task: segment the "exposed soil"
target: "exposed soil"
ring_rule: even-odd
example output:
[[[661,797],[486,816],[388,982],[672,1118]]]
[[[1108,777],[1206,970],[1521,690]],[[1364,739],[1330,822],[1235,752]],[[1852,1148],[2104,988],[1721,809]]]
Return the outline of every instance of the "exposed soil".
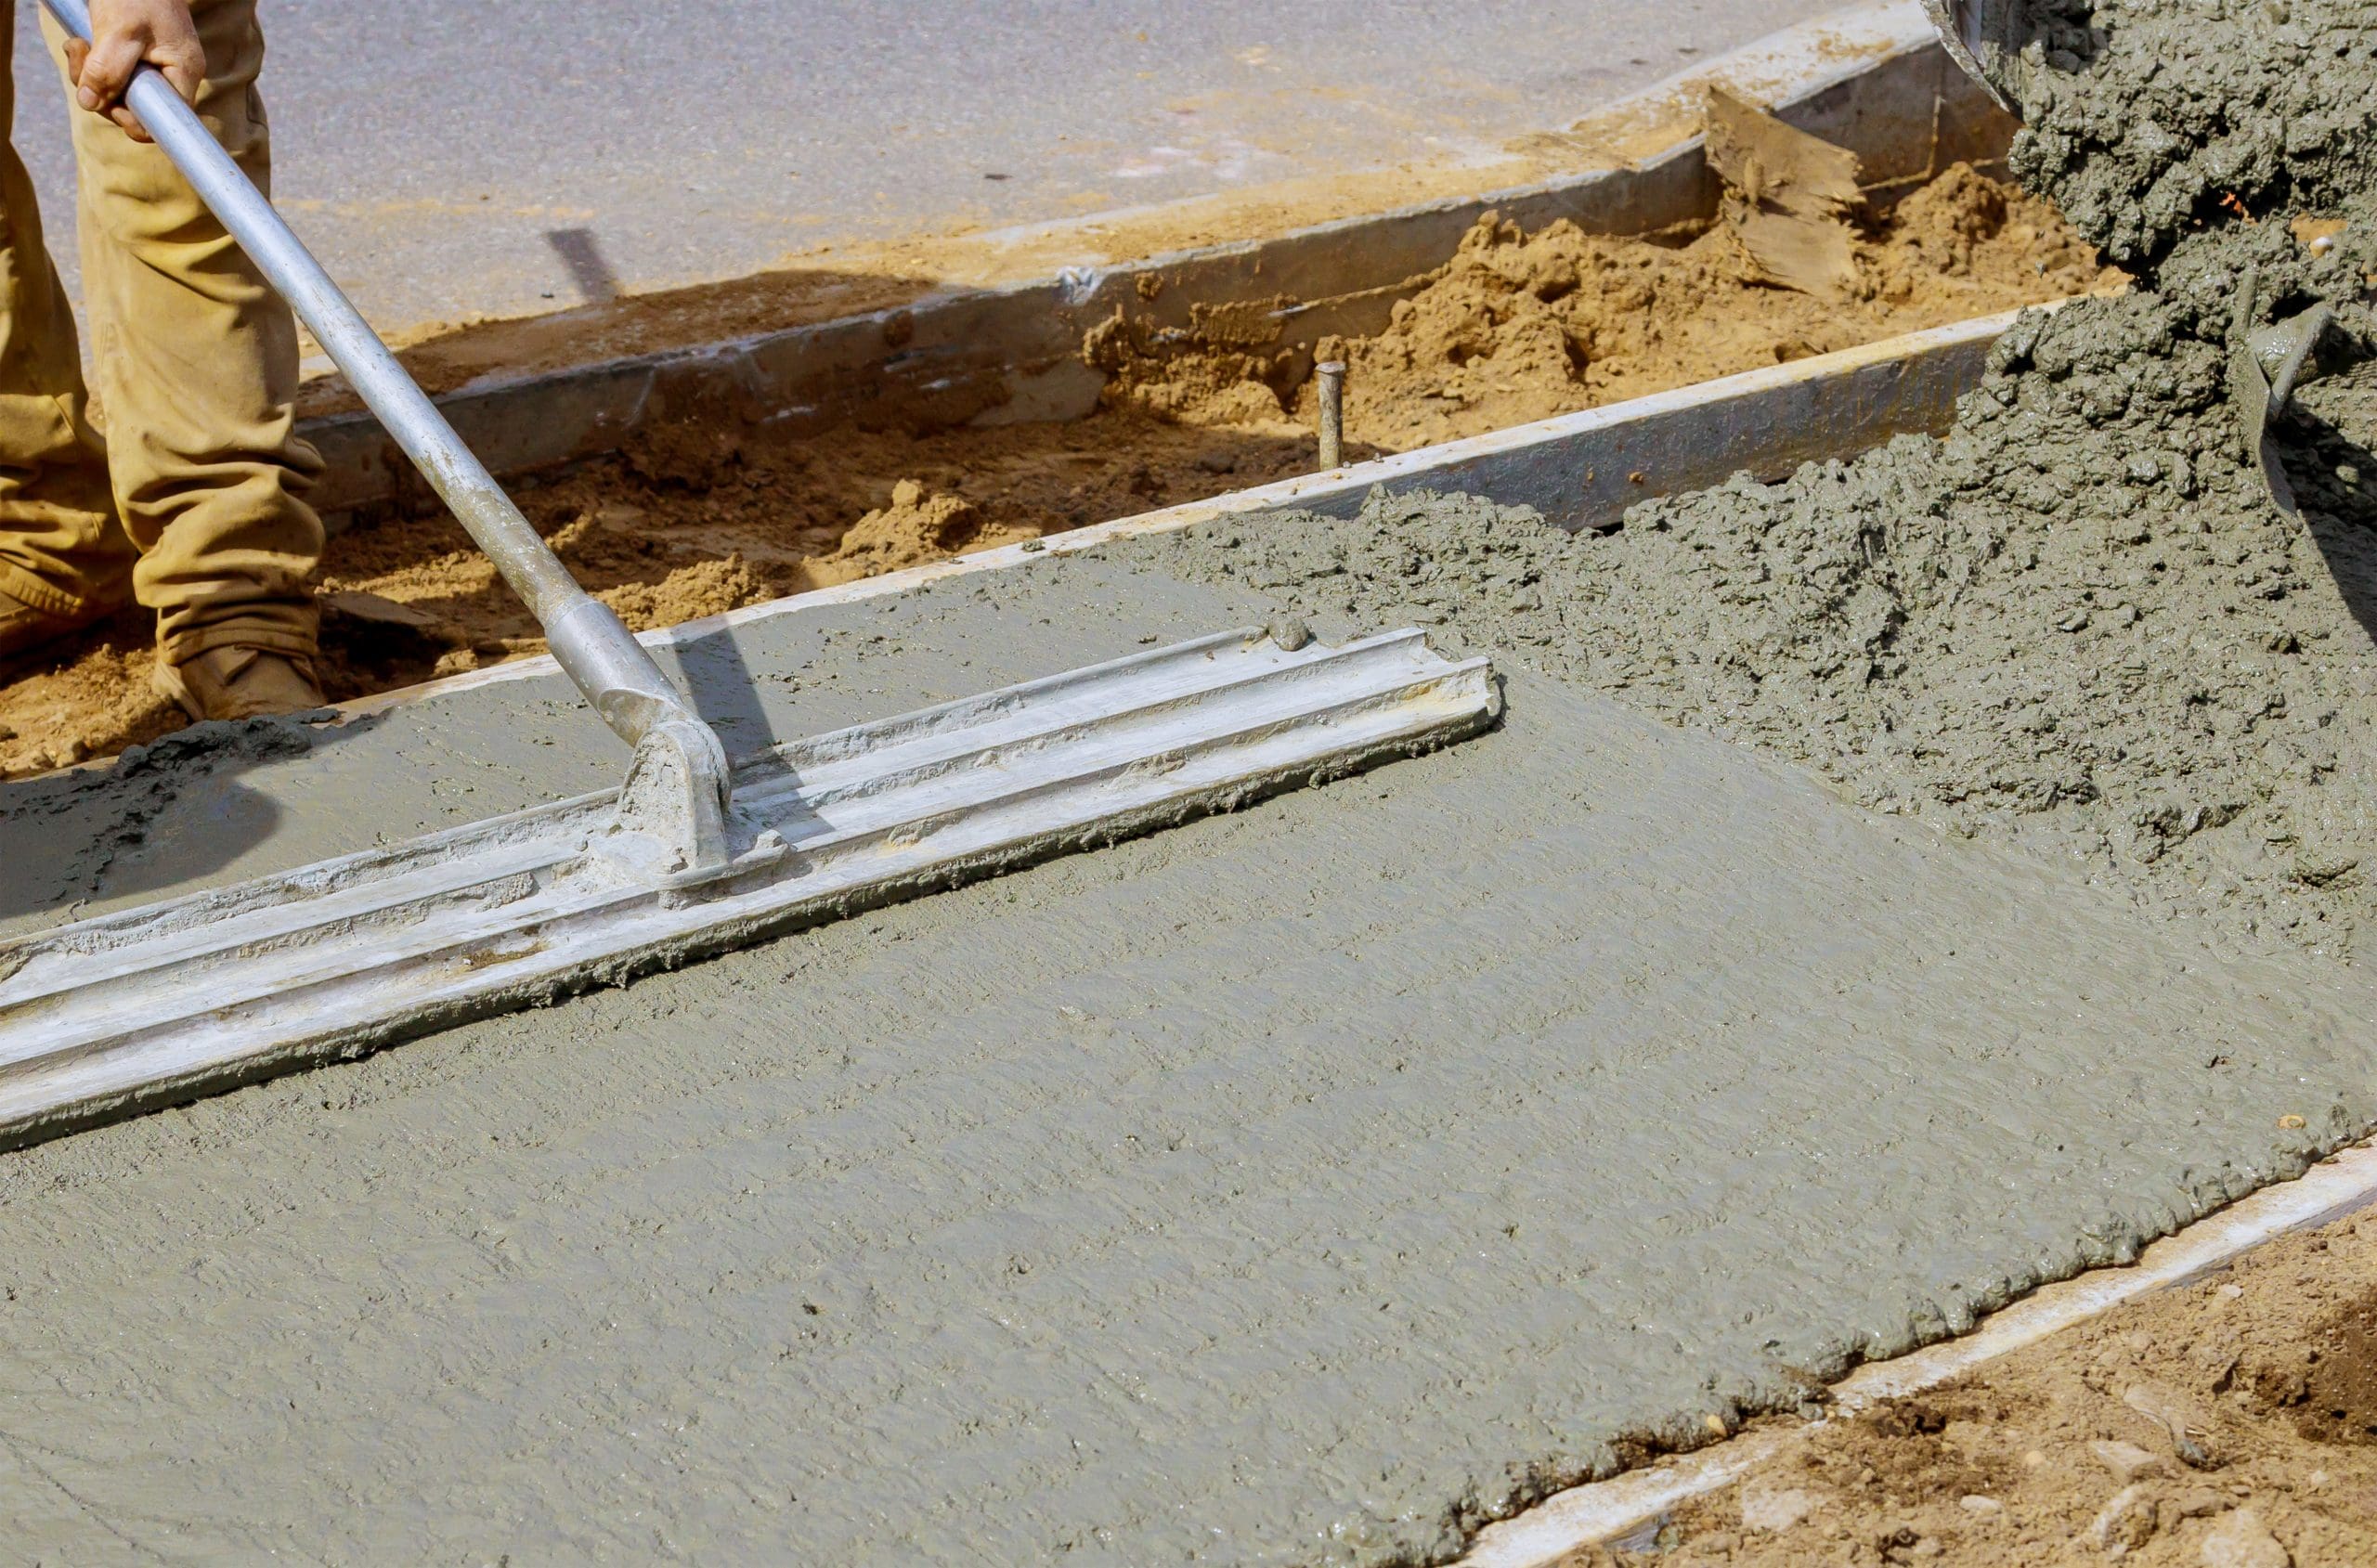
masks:
[[[1113,375],[1105,409],[1080,422],[929,430],[841,430],[793,439],[761,431],[664,430],[618,455],[519,490],[524,508],[579,577],[641,630],[966,551],[1272,482],[1314,467],[1312,390],[1282,380],[1296,357],[1275,346],[1268,309],[1209,316],[1194,332],[1156,335],[1124,320],[1092,334],[1084,354]],[[1838,292],[1819,296],[1772,287],[1727,227],[1643,240],[1588,236],[1563,223],[1528,237],[1505,222],[1482,222],[1442,269],[1417,279],[1380,336],[1322,345],[1350,359],[1347,441],[1352,457],[1409,449],[2105,285],[2111,277],[2047,208],[1961,164],[1909,197],[1855,245],[1855,271]],[[346,699],[542,650],[534,624],[455,525],[441,514],[360,525],[333,539],[322,568],[326,685]],[[150,739],[177,726],[179,714],[149,690],[149,634],[144,616],[129,612],[0,684],[0,776],[19,776]]]
[[[2377,1218],[2365,1215],[2263,1247],[2206,1281],[2131,1302],[1923,1393],[1813,1426],[1741,1484],[1682,1508],[1637,1549],[1589,1549],[1567,1559],[1567,1568],[1758,1564],[1777,1568],[1927,1563],[1944,1568],[2119,1561],[2154,1568],[2303,1568],[2377,1562]]]
[[[1489,217],[1471,231],[1454,256],[1396,307],[1389,329],[1372,338],[1321,341],[1318,356],[1347,361],[1346,436],[1380,451],[1410,449],[1846,347],[2116,282],[2046,204],[1961,164],[1906,198],[1877,234],[1853,243],[1851,269],[1837,291],[1815,294],[1772,286],[1733,227],[1721,224],[1658,241],[1589,235],[1563,221],[1530,236]],[[1176,419],[1300,433],[1317,414],[1311,382],[1281,386],[1279,377],[1299,360],[1276,349],[1257,312],[1210,313],[1191,333],[1152,333],[1118,322],[1091,336],[1091,360],[1111,374],[1109,401]]]

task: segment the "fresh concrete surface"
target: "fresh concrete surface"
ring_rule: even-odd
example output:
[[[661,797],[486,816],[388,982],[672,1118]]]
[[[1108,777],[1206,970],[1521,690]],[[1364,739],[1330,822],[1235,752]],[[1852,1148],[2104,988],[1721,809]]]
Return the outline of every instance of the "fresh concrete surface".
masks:
[[[531,1013],[0,1159],[0,1535],[40,1559],[657,1560],[1371,1562],[1449,1553],[1479,1512],[1593,1470],[1623,1431],[1692,1429],[1857,1352],[1900,1351],[2033,1279],[2108,1259],[2369,1124],[2366,977],[2294,952],[2224,960],[2064,873],[1850,810],[1799,774],[1521,670],[1506,730],[1435,757]],[[304,755],[96,783],[6,785],[0,836],[13,874],[101,897],[229,872],[210,841],[242,844],[245,871],[610,780],[615,750],[550,682],[506,682],[401,708]],[[916,706],[1259,616],[1263,600],[1172,577],[1153,549],[1068,560],[749,624],[691,650],[698,685],[737,745]],[[95,857],[65,842],[114,791],[142,823]]]
[[[1497,0],[1457,6],[1406,0],[1208,1],[1192,6],[1133,0],[882,5],[858,0],[460,0],[400,6],[379,0],[264,0],[270,57],[263,84],[272,112],[282,209],[383,328],[554,309],[604,294],[742,276],[812,246],[1069,217],[1303,176],[1438,158],[1489,157],[1512,136],[1558,127],[1691,64],[1838,7],[1838,0]],[[18,0],[19,138],[59,237],[71,186],[62,97],[39,62],[35,0]]]

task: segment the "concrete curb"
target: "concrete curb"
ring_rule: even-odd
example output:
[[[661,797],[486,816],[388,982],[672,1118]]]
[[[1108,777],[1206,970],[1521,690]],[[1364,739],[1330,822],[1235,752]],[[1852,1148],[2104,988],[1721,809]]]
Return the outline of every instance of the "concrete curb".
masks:
[[[1072,420],[1093,411],[1104,379],[1079,359],[1084,334],[1122,309],[1158,327],[1185,325],[1198,305],[1278,298],[1284,344],[1307,351],[1320,335],[1376,332],[1410,279],[1439,265],[1484,211],[1498,210],[1532,228],[1564,218],[1597,233],[1648,233],[1713,214],[1719,193],[1695,135],[1633,165],[1328,224],[1274,238],[1205,248],[1002,287],[943,290],[898,307],[748,337],[467,387],[438,402],[492,473],[511,476],[613,452],[643,431],[696,416],[803,430],[873,419],[942,424]],[[1947,60],[1913,0],[1890,0],[1796,28],[1614,106],[1613,120],[1635,108],[1646,116],[1712,80],[1773,106],[1785,119],[1858,152],[1871,184],[1906,180],[1959,159],[1989,159],[2001,153],[2011,125]],[[302,427],[328,464],[314,499],[328,514],[426,502],[429,493],[374,419],[361,410],[308,419]],[[1007,236],[1040,240],[1081,220]]]

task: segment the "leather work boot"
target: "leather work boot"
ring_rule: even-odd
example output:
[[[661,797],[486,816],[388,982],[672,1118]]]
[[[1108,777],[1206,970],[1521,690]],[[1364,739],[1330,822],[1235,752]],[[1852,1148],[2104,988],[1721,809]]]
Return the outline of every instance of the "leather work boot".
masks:
[[[328,706],[309,659],[254,648],[226,646],[208,650],[177,666],[158,662],[152,682],[160,693],[175,701],[193,719],[238,719],[307,712]]]
[[[0,589],[0,670],[6,670],[19,659],[37,653],[45,645],[93,624],[113,612],[111,606],[76,616],[63,616],[33,607]]]

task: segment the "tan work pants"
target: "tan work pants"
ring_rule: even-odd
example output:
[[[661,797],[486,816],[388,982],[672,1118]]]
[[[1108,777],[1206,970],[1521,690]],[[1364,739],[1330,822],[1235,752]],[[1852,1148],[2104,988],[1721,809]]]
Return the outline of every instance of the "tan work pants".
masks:
[[[140,603],[158,611],[160,650],[174,664],[217,646],[241,645],[302,654],[314,651],[316,613],[306,582],[321,552],[322,525],[302,497],[321,467],[318,455],[293,433],[298,356],[294,318],[162,153],[70,103],[78,168],[80,245],[98,396],[92,407],[84,382],[73,318],[45,250],[32,182],[14,148],[0,148],[0,587],[40,609],[71,616],[121,600],[128,575]],[[254,84],[265,51],[253,0],[197,0],[193,6],[209,63],[198,110],[217,138],[258,185],[268,188],[269,155],[266,113]],[[8,58],[15,0],[0,0],[0,115],[15,113]],[[45,33],[63,76],[62,33],[45,13]]]

